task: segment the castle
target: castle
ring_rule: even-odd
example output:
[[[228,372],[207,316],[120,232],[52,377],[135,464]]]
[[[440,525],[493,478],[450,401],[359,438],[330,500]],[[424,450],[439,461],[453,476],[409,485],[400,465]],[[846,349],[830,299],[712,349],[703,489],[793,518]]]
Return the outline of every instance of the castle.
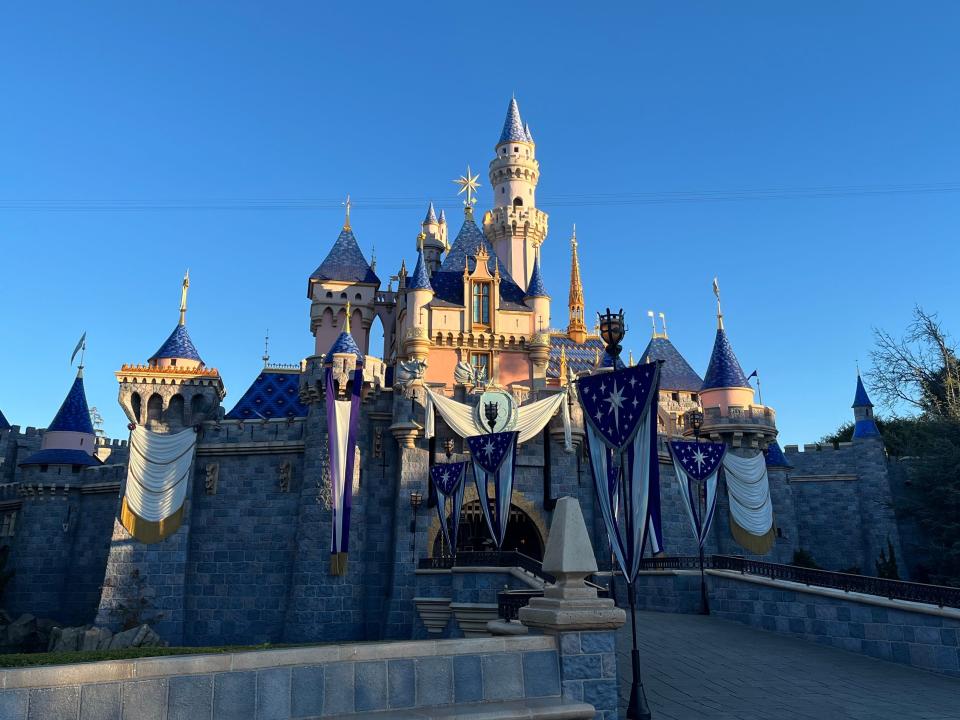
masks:
[[[10,614],[28,612],[70,624],[118,625],[126,612],[152,623],[171,645],[191,645],[417,637],[429,630],[455,635],[475,630],[497,587],[519,581],[507,574],[489,576],[418,568],[418,561],[443,552],[427,470],[436,462],[467,459],[465,443],[438,418],[436,437],[424,437],[425,387],[464,403],[476,403],[473,384],[455,379],[458,363],[469,363],[475,375],[510,393],[519,406],[563,392],[572,378],[610,362],[600,338],[589,330],[575,232],[571,238],[567,328],[554,330],[551,300],[540,268],[549,261],[548,216],[535,203],[540,167],[533,137],[513,99],[487,171],[495,202],[478,220],[474,210],[475,174],[460,178],[466,200],[462,219],[450,219],[430,205],[417,233],[414,271],[403,265],[385,287],[358,244],[349,211],[333,246],[306,283],[313,353],[293,366],[266,365],[231,409],[224,408],[225,386],[219,372],[205,362],[187,330],[185,279],[178,323],[147,362],[124,363],[117,372],[119,400],[131,424],[167,434],[195,426],[198,440],[178,528],[158,543],[135,540],[117,519],[131,446],[97,437],[90,420],[81,369],[47,429],[13,427],[0,415],[0,543],[11,546],[8,568],[16,571],[0,602]],[[860,567],[868,573],[889,541],[900,554],[899,526],[890,505],[895,484],[864,386],[856,379],[854,440],[839,447],[779,447],[774,409],[758,403],[733,350],[719,307],[712,357],[702,378],[657,325],[641,359],[662,361],[659,415],[663,529],[667,554],[692,554],[695,549],[664,441],[690,432],[683,413],[701,406],[705,415],[700,435],[727,442],[733,453],[766,455],[778,537],[767,559],[789,563],[795,550],[806,547],[828,569]],[[575,403],[570,406],[574,451],[566,453],[559,416],[519,449],[506,547],[540,559],[557,497],[578,497],[599,558],[610,555],[585,453],[583,419]],[[331,364],[343,381],[362,362],[358,458],[351,485],[350,564],[342,576],[329,571],[331,507],[323,367]],[[467,483],[459,545],[462,551],[489,549],[475,488]],[[707,552],[744,554],[731,536],[723,489]],[[426,363],[421,383],[395,383],[401,363]],[[374,317],[384,324],[383,358],[368,355]]]

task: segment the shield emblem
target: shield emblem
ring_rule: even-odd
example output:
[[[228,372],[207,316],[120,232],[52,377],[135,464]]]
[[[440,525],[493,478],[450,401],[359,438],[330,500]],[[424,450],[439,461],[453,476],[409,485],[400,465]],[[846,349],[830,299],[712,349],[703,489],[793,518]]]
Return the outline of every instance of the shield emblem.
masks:
[[[498,433],[514,429],[517,419],[516,404],[511,394],[503,391],[494,390],[484,392],[480,395],[479,400],[474,412],[474,419],[477,426],[483,433]]]

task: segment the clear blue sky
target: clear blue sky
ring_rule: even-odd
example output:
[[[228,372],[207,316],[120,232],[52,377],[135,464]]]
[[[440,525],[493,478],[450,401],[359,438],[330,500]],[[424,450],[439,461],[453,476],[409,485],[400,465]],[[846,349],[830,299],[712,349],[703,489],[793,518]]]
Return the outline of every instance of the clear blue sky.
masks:
[[[4,298],[0,407],[13,424],[49,424],[72,379],[68,357],[81,331],[88,330],[87,392],[113,436],[126,436],[113,370],[149,358],[176,323],[180,277],[189,266],[192,278],[188,327],[205,361],[223,372],[229,409],[257,374],[268,326],[273,360],[295,362],[312,352],[305,281],[336,237],[343,216],[333,201],[350,192],[355,200],[354,228],[365,251],[375,244],[381,278],[413,257],[419,222],[431,197],[459,227],[460,206],[451,181],[469,163],[484,173],[513,91],[538,143],[542,174],[539,197],[552,225],[542,258],[556,325],[565,324],[570,225],[577,222],[589,314],[604,305],[626,308],[633,328],[625,344],[639,354],[649,337],[648,308],[667,313],[671,339],[702,375],[709,357],[715,325],[711,278],[720,275],[729,336],[746,372],[760,368],[765,402],[777,408],[782,443],[812,441],[851,417],[855,359],[867,362],[873,325],[900,330],[915,303],[939,312],[947,325],[960,333],[956,279],[960,192],[863,193],[874,187],[960,188],[959,4],[950,2],[457,3],[202,3],[8,3],[0,12],[0,239]],[[298,208],[298,200],[323,200],[325,208]],[[728,199],[741,190],[787,190]],[[489,205],[489,185],[482,174],[481,206]],[[797,189],[836,188],[818,198]]]

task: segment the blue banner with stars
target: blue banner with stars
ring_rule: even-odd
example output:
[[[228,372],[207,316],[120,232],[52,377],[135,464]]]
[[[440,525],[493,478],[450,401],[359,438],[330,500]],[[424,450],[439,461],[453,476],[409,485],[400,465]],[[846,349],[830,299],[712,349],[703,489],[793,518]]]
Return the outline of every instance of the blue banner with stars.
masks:
[[[436,463],[430,470],[431,479],[437,494],[438,501],[436,506],[444,539],[450,554],[455,555],[456,551],[460,516],[464,491],[464,479],[466,462]],[[449,511],[447,504],[449,498],[450,506]]]
[[[657,397],[659,389],[660,364],[656,362],[586,376],[577,380],[577,392],[585,419],[587,443],[596,492],[613,553],[628,583],[635,581],[645,546],[649,546],[653,554],[662,552],[659,469],[657,446]]]
[[[718,475],[725,453],[726,447],[724,443],[717,443],[690,441],[670,441],[669,446],[681,497],[698,544],[698,548],[702,550],[714,518],[717,498]]]
[[[473,471],[479,499],[490,534],[499,550],[505,538],[513,488],[515,461],[518,431],[509,432],[492,433],[466,438],[473,462]],[[491,485],[494,503],[491,510]]]

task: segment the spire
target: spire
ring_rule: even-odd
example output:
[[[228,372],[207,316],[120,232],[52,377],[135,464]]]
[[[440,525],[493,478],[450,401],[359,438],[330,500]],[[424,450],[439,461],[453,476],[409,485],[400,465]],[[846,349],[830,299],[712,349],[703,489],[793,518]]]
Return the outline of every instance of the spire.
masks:
[[[345,217],[343,225],[343,231],[350,231],[351,229],[350,214],[352,205],[349,193],[346,198],[343,204],[345,208]]]
[[[433,203],[430,201],[427,213],[424,219],[423,224],[437,224],[438,222]]]
[[[427,271],[423,253],[423,232],[418,238],[418,259],[413,273],[406,287],[410,290],[424,290],[433,291]]]
[[[20,465],[66,465],[93,466],[103,464],[94,456],[96,436],[84,388],[82,369],[78,369],[76,377],[66,397],[53,420],[47,428],[42,438],[40,450],[24,460]]]
[[[75,380],[55,417],[47,429],[48,432],[55,431],[87,433],[94,434],[93,426],[90,417],[84,386],[82,369],[78,369]]]
[[[540,259],[539,246],[535,252],[535,256],[534,265],[525,295],[526,298],[549,297],[542,278]]]
[[[881,434],[874,418],[873,405],[868,396],[858,369],[857,376],[857,383],[854,401],[852,406],[855,420],[852,438],[857,439],[876,437],[880,438]]]
[[[509,142],[530,142],[524,128],[520,115],[518,105],[515,98],[511,98],[508,108],[502,132],[499,141],[497,145]]]
[[[529,123],[524,123],[524,134],[525,132],[527,142],[533,144],[534,142],[530,129]]]
[[[870,400],[858,369],[857,376],[857,382],[855,396],[853,403],[851,407],[854,408],[868,407],[872,408],[873,404]]]
[[[702,391],[719,388],[748,388],[752,389],[736,357],[722,325],[722,315],[721,318],[721,326],[717,329],[714,346],[702,387]]]
[[[342,354],[352,354],[356,356],[361,364],[363,363],[364,357],[351,333],[351,324],[350,320],[351,306],[349,300],[345,307],[345,318],[342,330],[325,356],[328,363],[333,361],[333,355]]]
[[[185,274],[182,284],[179,321],[180,326],[185,326],[185,317],[187,309],[187,297],[190,284],[189,277],[189,268]]]
[[[438,221],[440,225],[446,224],[446,221],[445,212],[442,208],[439,214],[439,221]],[[431,206],[432,208],[432,204],[431,202]]]
[[[561,345],[561,349],[559,361],[559,366],[558,370],[559,382],[560,386],[565,386],[568,380],[567,376],[568,372],[568,363],[566,355],[565,345]]]
[[[720,290],[717,277],[715,276],[713,280],[713,291],[716,297],[717,305],[717,309],[718,329],[722,331],[724,328],[720,297]]]
[[[345,307],[345,320],[344,325],[343,332],[347,333],[351,333],[350,319],[351,311],[351,304],[348,300]]]
[[[578,244],[575,225],[574,223],[571,241],[571,273],[568,305],[569,311],[569,322],[567,330],[568,337],[575,342],[582,343],[586,338],[586,328],[584,324],[584,296],[580,273],[577,248]]]

